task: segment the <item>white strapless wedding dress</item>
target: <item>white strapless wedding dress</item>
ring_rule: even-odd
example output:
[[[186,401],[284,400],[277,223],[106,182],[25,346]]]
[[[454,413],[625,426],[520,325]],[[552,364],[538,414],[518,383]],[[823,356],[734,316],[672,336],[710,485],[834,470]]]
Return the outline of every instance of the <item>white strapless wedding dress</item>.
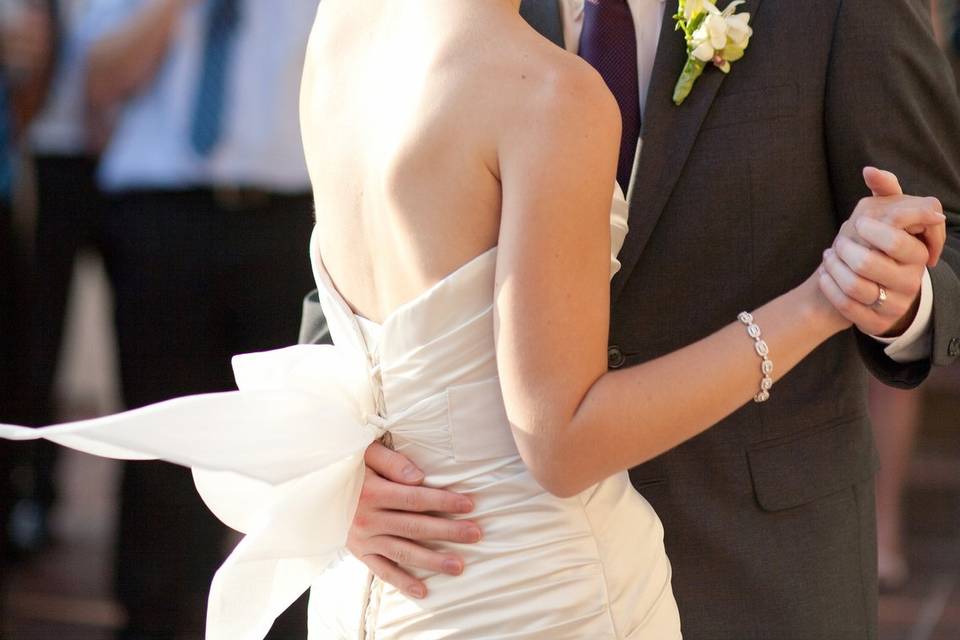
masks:
[[[671,587],[671,569],[663,547],[661,523],[651,507],[631,486],[626,473],[619,473],[571,499],[556,498],[539,486],[519,457],[504,410],[495,361],[493,309],[496,249],[481,254],[396,311],[380,326],[355,316],[336,290],[313,243],[311,251],[320,298],[336,346],[305,345],[234,358],[238,392],[187,397],[106,418],[36,430],[0,425],[0,436],[13,439],[45,438],[92,454],[129,459],[158,458],[193,467],[199,491],[213,512],[227,524],[247,535],[216,575],[211,592],[207,636],[209,640],[262,639],[276,616],[310,587],[310,636],[312,640],[377,639],[675,640],[680,637],[680,622]],[[374,579],[344,548],[363,478],[363,451],[372,441],[384,437],[427,472],[426,484],[471,495],[484,536],[476,545],[447,545],[465,558],[466,570],[460,577],[421,573],[429,588],[428,598],[417,601]],[[618,193],[613,206],[612,272],[626,231],[626,203]]]

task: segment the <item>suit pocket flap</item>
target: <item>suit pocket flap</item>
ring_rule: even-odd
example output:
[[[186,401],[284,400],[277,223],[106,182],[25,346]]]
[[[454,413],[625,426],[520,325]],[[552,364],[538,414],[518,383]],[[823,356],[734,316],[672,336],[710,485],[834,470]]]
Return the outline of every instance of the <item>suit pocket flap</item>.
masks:
[[[804,433],[757,445],[748,450],[748,460],[756,498],[765,511],[777,511],[797,507],[867,480],[876,473],[877,464],[869,419],[865,416],[844,419]]]

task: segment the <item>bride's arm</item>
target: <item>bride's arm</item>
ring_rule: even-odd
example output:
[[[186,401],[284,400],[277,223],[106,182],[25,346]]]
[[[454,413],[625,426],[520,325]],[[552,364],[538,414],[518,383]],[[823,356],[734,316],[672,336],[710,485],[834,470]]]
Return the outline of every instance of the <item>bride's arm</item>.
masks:
[[[614,473],[642,463],[706,430],[752,399],[759,391],[761,362],[743,325],[732,317],[730,326],[688,347],[633,368],[612,372],[607,371],[609,308],[609,207],[619,140],[619,111],[600,79],[585,69],[556,76],[538,96],[539,108],[523,109],[501,142],[499,154],[503,201],[496,298],[498,364],[507,412],[522,457],[545,489],[561,496],[571,496]],[[817,275],[754,312],[776,366],[774,378],[783,376],[826,339],[849,326],[820,293]]]

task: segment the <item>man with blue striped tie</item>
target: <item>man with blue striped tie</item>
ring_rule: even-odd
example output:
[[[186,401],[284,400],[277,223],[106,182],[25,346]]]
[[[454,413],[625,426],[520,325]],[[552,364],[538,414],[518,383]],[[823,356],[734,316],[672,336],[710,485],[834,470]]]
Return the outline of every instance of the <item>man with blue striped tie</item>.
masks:
[[[319,0],[93,0],[88,35],[94,40],[88,62],[88,92],[95,113],[118,113],[102,158],[99,183],[112,201],[105,231],[117,253],[112,260],[123,396],[130,408],[190,393],[211,392],[234,388],[229,357],[236,353],[265,350],[297,342],[297,314],[311,278],[305,251],[312,226],[312,200],[301,146],[298,119],[298,87],[308,34]],[[124,639],[169,639],[202,626],[207,587],[224,554],[224,530],[197,498],[189,473],[171,466],[127,464],[122,485],[116,573],[118,594],[130,617]],[[280,639],[303,636],[302,630],[274,629]],[[293,612],[289,619],[302,626],[306,614]]]

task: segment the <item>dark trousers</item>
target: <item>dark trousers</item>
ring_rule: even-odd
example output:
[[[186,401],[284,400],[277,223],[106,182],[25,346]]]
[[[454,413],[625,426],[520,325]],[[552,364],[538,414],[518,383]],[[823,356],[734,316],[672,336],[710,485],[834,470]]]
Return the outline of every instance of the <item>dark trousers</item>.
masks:
[[[13,298],[15,266],[14,262],[15,248],[10,213],[6,206],[0,205],[0,422],[14,419],[9,406],[13,398],[12,382],[17,371],[13,360],[15,341],[14,327],[16,319],[16,311]],[[11,500],[10,472],[12,459],[13,444],[9,442],[0,442],[0,525],[6,524]],[[0,527],[0,635],[4,624],[4,581],[6,553],[6,534],[5,527]]]
[[[14,307],[14,275],[16,267],[15,260],[16,250],[14,240],[11,215],[9,209],[0,203],[0,421],[11,419],[11,404],[13,400],[11,383],[14,378],[15,371],[12,360],[15,348],[14,327],[16,320],[16,311]]]
[[[17,422],[34,426],[49,425],[58,420],[53,388],[64,331],[66,308],[77,256],[82,250],[95,250],[105,257],[110,254],[103,235],[105,203],[96,181],[97,161],[95,157],[82,155],[66,156],[41,155],[35,157],[37,210],[28,280],[20,298],[30,320],[26,332],[26,357],[22,387],[17,395],[22,403]],[[19,489],[20,497],[34,500],[44,514],[52,505],[55,498],[54,470],[58,448],[47,441],[22,445],[18,450],[17,465],[25,468],[18,475],[31,480]]]
[[[32,319],[29,313],[29,302],[25,296],[27,290],[29,265],[23,234],[19,233],[15,227],[10,203],[0,196],[0,422],[22,424],[26,416],[27,401],[23,398],[28,386],[26,368],[31,355],[26,332]],[[19,456],[22,448],[16,447]]]
[[[224,200],[205,190],[185,192],[133,192],[115,199],[104,228],[112,253],[107,264],[113,282],[123,396],[127,406],[133,408],[183,395],[235,389],[229,358],[238,353],[278,348],[296,343],[302,294],[312,286],[307,246],[313,225],[311,196],[261,196]],[[126,463],[122,482],[115,578],[118,596],[130,615],[126,637],[165,640],[202,628],[210,579],[225,556],[226,530],[207,510],[194,489],[190,471],[158,462]],[[289,640],[305,637],[305,609],[302,605],[276,626],[274,638]]]
[[[31,402],[29,424],[37,427],[57,421],[53,395],[53,386],[64,330],[66,307],[77,256],[82,250],[95,250],[107,258],[110,252],[103,234],[105,202],[96,182],[97,160],[91,156],[37,156],[35,160],[37,192],[37,216],[32,259],[33,265],[32,285],[30,289],[34,329],[31,344]]]
[[[16,378],[18,364],[15,360],[17,353],[18,329],[23,323],[18,319],[18,315],[22,310],[17,308],[15,300],[16,273],[18,272],[17,247],[14,236],[11,215],[8,207],[0,202],[0,422],[13,421],[17,418],[15,407],[16,400],[13,384]]]

